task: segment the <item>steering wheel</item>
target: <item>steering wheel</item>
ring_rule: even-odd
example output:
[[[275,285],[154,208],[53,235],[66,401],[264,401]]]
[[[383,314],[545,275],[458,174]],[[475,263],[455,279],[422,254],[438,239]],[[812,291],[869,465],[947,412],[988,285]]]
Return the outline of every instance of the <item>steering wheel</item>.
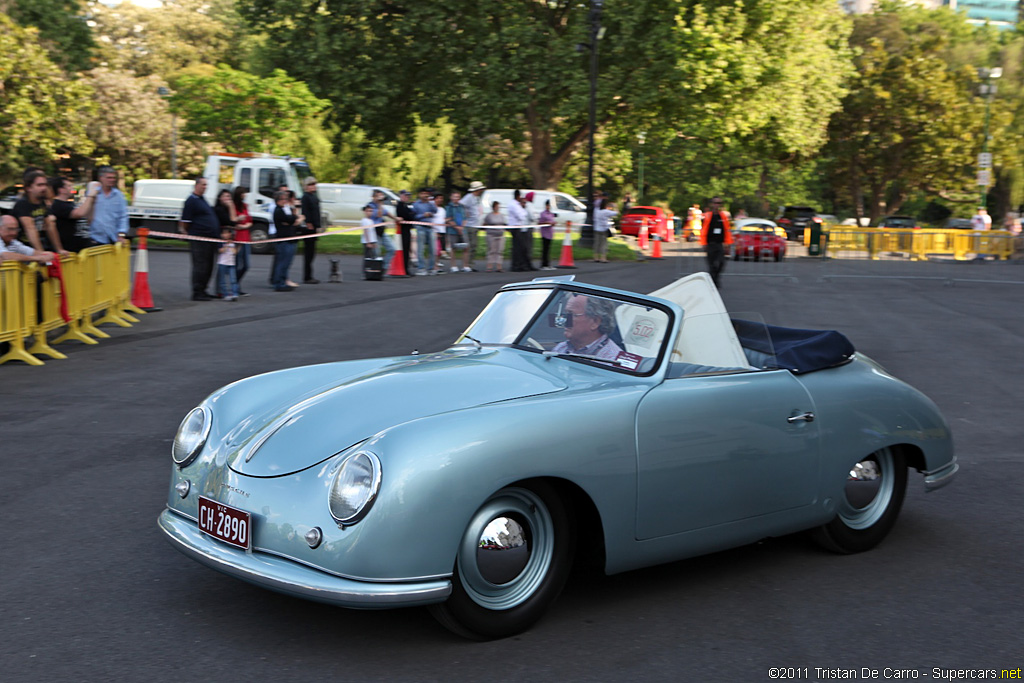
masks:
[[[542,344],[541,344],[532,337],[529,337],[524,340],[525,344],[539,350],[545,350]]]

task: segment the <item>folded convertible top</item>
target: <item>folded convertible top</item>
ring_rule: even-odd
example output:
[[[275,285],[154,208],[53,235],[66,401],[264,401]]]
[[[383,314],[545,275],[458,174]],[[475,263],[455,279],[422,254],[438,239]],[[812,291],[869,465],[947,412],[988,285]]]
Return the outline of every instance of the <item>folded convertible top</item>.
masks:
[[[803,374],[840,365],[849,361],[855,352],[853,344],[840,332],[828,330],[807,330],[778,327],[733,318],[732,323],[742,347],[774,358],[775,367],[789,370],[796,374]]]

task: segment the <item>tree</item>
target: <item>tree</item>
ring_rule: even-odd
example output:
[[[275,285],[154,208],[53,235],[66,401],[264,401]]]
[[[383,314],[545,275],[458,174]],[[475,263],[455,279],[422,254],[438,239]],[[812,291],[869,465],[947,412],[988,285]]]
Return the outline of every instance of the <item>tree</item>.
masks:
[[[92,34],[83,11],[83,4],[81,0],[12,0],[0,2],[0,12],[7,12],[12,19],[23,27],[35,27],[39,32],[38,39],[49,55],[51,60],[70,71],[80,71],[90,67],[94,44]]]
[[[834,178],[841,179],[859,216],[865,202],[871,219],[897,211],[912,191],[920,191],[958,201],[970,201],[975,156],[980,150],[985,103],[972,94],[978,75],[970,68],[951,69],[944,56],[949,40],[940,23],[910,26],[905,17],[921,12],[898,4],[882,6],[876,13],[856,17],[851,43],[861,52],[856,59],[857,75],[840,111],[831,122],[829,150],[834,160]]]
[[[388,138],[411,126],[414,113],[429,121],[444,116],[459,129],[459,142],[493,136],[528,145],[524,162],[535,187],[555,188],[588,135],[588,49],[577,49],[590,41],[590,16],[585,5],[569,0],[452,0],[443,4],[415,0],[362,0],[344,3],[280,0],[242,0],[243,14],[268,34],[264,58],[307,81],[314,92],[333,101],[336,121],[365,128],[372,138]],[[839,11],[832,0],[780,0],[770,3],[754,1],[640,0],[628,3],[607,3],[602,20],[606,33],[600,44],[598,125],[628,138],[638,130],[660,128],[667,139],[682,121],[690,134],[714,136],[726,131],[748,137],[771,126],[780,130],[784,145],[810,148],[821,140],[844,59]],[[744,91],[719,78],[741,76],[743,85],[776,82],[798,88],[793,75],[829,85],[818,107],[799,110],[811,119],[810,125],[785,116],[754,115],[736,100]],[[758,37],[766,46],[753,52],[743,42]],[[788,139],[819,130],[805,145]],[[705,106],[691,106],[686,96],[708,98]],[[717,29],[711,40],[699,32],[710,25]],[[813,30],[807,38],[797,38],[809,25]]]
[[[247,61],[252,40],[235,8],[235,0],[166,0],[160,8],[152,9],[126,2],[113,5],[93,1],[91,6],[97,44],[97,60],[101,66],[114,70],[130,70],[141,76],[158,75],[167,79],[181,69],[198,64],[225,64],[238,68]]]
[[[94,91],[99,113],[88,122],[86,131],[96,147],[95,154],[102,163],[109,163],[125,171],[128,178],[169,176],[171,151],[172,123],[168,102],[158,94],[158,88],[168,85],[158,76],[136,77],[131,71],[115,71],[99,67],[87,73],[85,81]],[[183,168],[200,168],[203,160],[201,146],[184,141],[178,144],[179,166]]]
[[[91,100],[92,91],[85,83],[68,79],[59,67],[54,64],[38,44],[38,31],[33,28],[21,28],[5,14],[0,14],[0,129],[3,133],[3,143],[0,147],[0,178],[9,179],[18,176],[27,164],[43,165],[50,163],[60,154],[73,150],[86,155],[93,149],[85,130],[85,123],[95,110]]]
[[[213,138],[233,151],[271,151],[279,140],[300,130],[305,123],[327,109],[329,103],[313,96],[305,84],[289,77],[284,71],[276,70],[266,79],[222,65],[217,68],[193,67],[182,72],[172,80],[176,93],[171,97],[172,109],[185,118],[184,131],[187,138],[200,141]]]

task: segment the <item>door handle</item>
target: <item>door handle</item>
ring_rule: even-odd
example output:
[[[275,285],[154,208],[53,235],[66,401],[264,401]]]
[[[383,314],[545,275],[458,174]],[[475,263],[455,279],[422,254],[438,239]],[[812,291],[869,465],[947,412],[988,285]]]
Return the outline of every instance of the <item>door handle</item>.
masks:
[[[791,424],[798,422],[813,422],[815,418],[813,413],[809,412],[802,412],[804,413],[797,414],[787,418],[787,422]]]

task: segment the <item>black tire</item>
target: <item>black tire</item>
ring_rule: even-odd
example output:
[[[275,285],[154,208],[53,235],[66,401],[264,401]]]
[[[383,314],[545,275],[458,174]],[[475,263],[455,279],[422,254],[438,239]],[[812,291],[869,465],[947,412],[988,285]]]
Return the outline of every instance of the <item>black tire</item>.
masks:
[[[254,254],[269,254],[274,252],[274,248],[272,244],[258,244],[257,242],[270,238],[268,224],[261,222],[254,222],[250,232],[250,237],[253,242],[251,249]]]
[[[516,635],[528,629],[542,617],[560,593],[571,570],[574,551],[574,521],[571,514],[552,487],[541,481],[499,490],[484,503],[469,522],[463,536],[453,572],[453,592],[445,603],[431,606],[430,611],[439,622],[454,633],[475,640],[497,639]],[[498,543],[481,543],[486,537]]]
[[[812,538],[825,549],[840,554],[850,554],[866,551],[878,545],[892,529],[899,514],[905,495],[907,479],[907,468],[904,456],[898,449],[885,448],[871,454],[854,465],[845,483],[842,498],[838,503],[837,515],[834,519],[812,531]]]

